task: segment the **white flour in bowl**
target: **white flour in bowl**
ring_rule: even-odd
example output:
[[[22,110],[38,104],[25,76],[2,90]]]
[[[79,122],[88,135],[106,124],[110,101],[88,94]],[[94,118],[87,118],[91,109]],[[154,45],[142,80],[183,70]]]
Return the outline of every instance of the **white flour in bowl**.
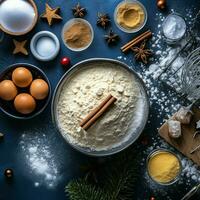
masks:
[[[142,117],[143,104],[141,104],[141,91],[140,93],[138,82],[133,74],[123,68],[113,64],[105,65],[99,63],[94,66],[84,67],[79,71],[74,73],[70,79],[64,85],[62,89],[57,108],[57,114],[58,124],[62,134],[71,143],[83,147],[87,147],[93,150],[106,150],[121,145],[123,142],[128,140],[133,131],[131,125],[134,124],[134,128],[137,129]],[[79,125],[82,119],[86,117],[90,111],[100,104],[109,94],[110,94],[118,99],[113,106],[94,124],[86,131],[82,129]]]

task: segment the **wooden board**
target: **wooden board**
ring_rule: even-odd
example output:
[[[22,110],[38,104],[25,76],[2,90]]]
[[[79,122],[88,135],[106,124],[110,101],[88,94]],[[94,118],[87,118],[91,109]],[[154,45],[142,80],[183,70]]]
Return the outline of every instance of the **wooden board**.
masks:
[[[193,117],[190,125],[181,125],[182,129],[182,137],[178,139],[174,139],[169,136],[168,131],[168,126],[167,122],[161,126],[160,130],[159,128],[159,133],[162,138],[163,138],[170,144],[187,157],[192,160],[198,165],[200,166],[200,150],[197,151],[192,154],[190,154],[191,150],[195,148],[196,146],[200,144],[200,134],[198,134],[193,140],[193,135],[195,132],[196,123],[199,119],[200,121],[200,110],[196,108],[192,111],[194,112],[194,116]]]

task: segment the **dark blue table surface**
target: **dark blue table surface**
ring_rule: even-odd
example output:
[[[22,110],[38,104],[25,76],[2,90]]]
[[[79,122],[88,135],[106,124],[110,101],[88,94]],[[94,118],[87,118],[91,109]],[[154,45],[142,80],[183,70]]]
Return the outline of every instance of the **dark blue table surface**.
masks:
[[[47,109],[39,116],[29,121],[21,121],[12,119],[0,112],[0,132],[4,133],[5,137],[4,141],[0,143],[0,200],[56,200],[62,200],[67,199],[64,192],[64,187],[71,179],[80,176],[80,166],[89,159],[88,158],[72,149],[60,136],[53,126],[51,118],[50,104]],[[85,59],[95,57],[106,57],[115,59],[121,55],[120,49],[121,45],[125,43],[133,37],[133,34],[126,34],[117,29],[113,21],[113,15],[114,9],[119,0],[79,0],[80,3],[87,8],[88,12],[85,18],[91,23],[94,28],[95,34],[95,38],[90,48],[80,53],[72,52],[65,47],[61,40],[60,34],[63,24],[72,17],[71,8],[78,2],[75,0],[49,0],[48,2],[52,7],[61,6],[61,14],[63,18],[62,22],[56,23],[50,28],[45,21],[39,20],[34,30],[27,35],[16,39],[26,39],[30,40],[35,33],[42,30],[47,30],[51,31],[57,35],[61,43],[61,51],[57,58],[51,62],[39,62],[30,53],[28,57],[17,55],[12,55],[13,47],[12,37],[7,35],[4,40],[0,45],[0,71],[4,70],[9,65],[18,62],[25,62],[33,64],[41,68],[47,75],[54,89],[59,80],[65,71],[60,65],[60,60],[63,56],[67,56],[71,58],[73,64]],[[44,181],[44,177],[37,174],[32,170],[27,162],[26,151],[22,149],[23,145],[22,141],[26,141],[25,148],[28,143],[33,144],[38,141],[41,149],[46,145],[50,152],[50,156],[53,160],[56,168],[58,170],[56,183],[53,187],[49,187]],[[103,36],[106,31],[96,26],[96,20],[97,12],[102,12],[109,13],[112,19],[112,28],[120,35],[121,39],[117,46],[109,48],[104,41]],[[147,9],[149,17],[145,29],[150,28],[153,32],[157,29],[156,13],[159,13],[156,4],[156,0],[142,0]],[[175,0],[168,0],[169,10],[172,8],[179,13],[185,14],[186,8],[195,7],[200,8],[200,0]],[[138,181],[135,199],[140,200],[148,199],[154,192],[147,182],[143,175],[144,170],[141,170],[141,177]],[[161,192],[157,194],[157,199],[171,199],[175,200],[180,198],[186,191],[184,180],[181,185],[171,187],[168,194]],[[145,131],[153,137],[157,134],[157,128],[160,125],[161,119],[157,118],[157,113],[156,109],[152,107],[150,121]],[[15,174],[13,182],[9,183],[4,180],[3,172],[5,168],[13,168]],[[39,0],[35,0],[41,15],[45,8],[45,1]],[[140,66],[133,60],[132,67],[140,74]],[[130,65],[131,55],[127,55],[127,64]],[[138,141],[132,148],[139,147],[140,143]],[[37,188],[34,184],[36,182],[40,184]],[[141,157],[141,162],[145,161]]]

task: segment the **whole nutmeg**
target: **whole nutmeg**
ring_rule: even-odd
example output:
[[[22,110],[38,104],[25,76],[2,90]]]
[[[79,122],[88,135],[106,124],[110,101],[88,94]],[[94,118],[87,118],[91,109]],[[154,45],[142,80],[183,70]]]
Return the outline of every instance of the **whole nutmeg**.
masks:
[[[157,0],[157,6],[158,8],[163,10],[164,9],[166,8],[166,0]]]

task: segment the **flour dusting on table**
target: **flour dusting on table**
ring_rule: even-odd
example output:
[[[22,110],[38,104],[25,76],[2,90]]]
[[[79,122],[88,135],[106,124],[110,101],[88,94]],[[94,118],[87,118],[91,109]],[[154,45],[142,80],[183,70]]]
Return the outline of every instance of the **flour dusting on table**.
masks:
[[[48,140],[47,135],[40,130],[33,130],[35,131],[34,135],[28,131],[23,134],[20,140],[20,147],[21,151],[26,163],[30,169],[29,173],[30,171],[31,177],[34,173],[34,186],[37,187],[44,185],[48,187],[49,188],[54,188],[58,183],[60,178],[58,162],[53,153]]]

